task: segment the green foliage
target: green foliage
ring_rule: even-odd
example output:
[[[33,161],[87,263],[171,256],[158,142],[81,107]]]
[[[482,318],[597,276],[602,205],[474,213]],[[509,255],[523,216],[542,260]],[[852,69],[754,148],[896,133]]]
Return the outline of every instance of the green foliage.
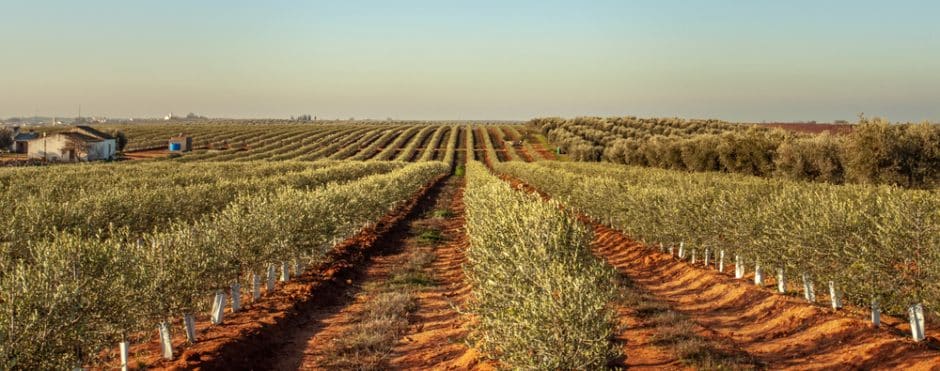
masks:
[[[923,124],[913,125],[893,125],[880,119],[870,121],[866,120],[861,124],[856,126],[852,134],[848,137],[841,153],[844,158],[847,180],[854,182],[868,184],[888,184],[920,188],[931,188],[940,183],[940,125]]]
[[[51,230],[30,237],[14,250],[5,245],[0,260],[0,359],[0,369],[61,369],[93,364],[102,347],[114,344],[122,332],[156,328],[157,323],[183,314],[205,309],[214,290],[223,288],[268,264],[298,258],[307,261],[321,259],[335,243],[353,235],[414,195],[419,188],[448,171],[448,167],[438,161],[385,167],[389,172],[365,176],[362,166],[371,167],[373,173],[387,163],[376,162],[371,164],[351,163],[324,168],[332,172],[332,179],[318,178],[325,186],[307,188],[305,179],[294,178],[293,187],[283,184],[274,190],[245,188],[219,210],[206,213],[195,220],[176,220],[141,234],[123,229],[92,235]],[[352,182],[334,182],[347,176],[358,172],[361,178]],[[172,201],[164,200],[149,207],[173,205]],[[79,208],[78,213],[92,210]]]
[[[470,242],[467,252],[468,263],[465,268],[472,288],[473,298],[470,310],[477,316],[474,340],[486,351],[510,367],[518,369],[586,369],[602,367],[620,352],[609,342],[615,327],[615,316],[610,305],[614,297],[613,285],[614,273],[590,254],[589,247],[591,234],[579,221],[561,211],[554,202],[543,202],[534,196],[515,191],[507,184],[492,175],[479,162],[469,162],[465,195],[467,226]]]
[[[530,122],[571,154],[571,158],[582,161],[606,161],[624,164],[693,171],[720,171],[767,177],[777,176],[789,179],[833,183],[889,184],[912,188],[934,188],[940,181],[940,124],[893,124],[881,119],[864,119],[845,136],[835,136],[826,132],[816,135],[788,133],[778,129],[769,130],[753,126],[701,120],[617,118],[581,118],[568,120],[556,118],[535,119]]]
[[[0,151],[4,152],[10,149],[10,147],[14,144],[13,135],[13,131],[6,127],[0,127]]]
[[[856,185],[840,186],[757,178],[715,173],[685,173],[603,164],[541,162],[537,164],[503,163],[497,165],[497,170],[522,179],[597,220],[608,224],[649,245],[677,245],[682,242],[702,253],[707,247],[713,254],[724,249],[729,256],[741,255],[749,266],[758,261],[769,270],[782,267],[793,278],[805,272],[818,282],[836,281],[847,301],[863,307],[876,298],[889,313],[903,314],[909,304],[920,302],[935,313],[940,313],[940,198],[936,192]]]

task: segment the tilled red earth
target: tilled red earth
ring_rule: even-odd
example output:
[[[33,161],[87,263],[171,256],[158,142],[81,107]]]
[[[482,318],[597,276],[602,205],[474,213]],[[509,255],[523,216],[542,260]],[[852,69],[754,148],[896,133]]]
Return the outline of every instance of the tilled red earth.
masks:
[[[180,351],[172,362],[159,358],[159,344],[155,336],[148,342],[132,346],[132,366],[138,365],[145,368],[222,370],[245,369],[271,369],[271,359],[276,358],[275,350],[280,349],[296,329],[310,321],[310,314],[341,305],[350,299],[347,292],[351,283],[363,275],[364,262],[368,261],[383,245],[377,242],[388,237],[401,223],[419,212],[421,204],[429,201],[429,194],[439,188],[440,178],[422,190],[410,201],[369,228],[340,244],[324,259],[324,263],[307,270],[304,274],[285,283],[278,283],[275,291],[264,295],[258,302],[248,304],[238,313],[227,312],[223,325],[212,326],[201,320],[197,326],[197,343],[187,346],[180,331],[175,331],[174,348]]]
[[[822,306],[810,304],[795,296],[777,294],[771,290],[775,285],[770,279],[763,288],[753,285],[753,273],[740,280],[711,268],[692,265],[633,241],[620,232],[582,217],[582,221],[594,228],[595,238],[591,246],[595,253],[632,281],[639,289],[652,294],[670,305],[671,309],[688,316],[695,324],[700,335],[714,343],[732,347],[771,369],[816,370],[873,369],[940,370],[940,353],[924,343],[915,343],[895,328],[872,328],[856,308],[835,312]],[[642,328],[630,327],[636,321],[627,307],[621,310],[621,321],[629,326],[622,335],[628,342],[624,349],[628,367],[680,368],[673,358],[642,344],[649,335]],[[509,176],[500,176],[518,189],[540,194],[544,199],[549,196],[531,186]],[[883,321],[889,325],[903,323],[897,319],[885,317]],[[636,342],[630,346],[631,336]]]

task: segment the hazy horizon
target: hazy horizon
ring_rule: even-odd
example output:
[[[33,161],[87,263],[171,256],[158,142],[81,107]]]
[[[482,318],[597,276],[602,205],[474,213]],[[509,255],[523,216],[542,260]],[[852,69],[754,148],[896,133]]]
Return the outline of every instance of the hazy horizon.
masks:
[[[305,113],[323,118],[522,120],[543,116],[672,116],[745,122],[855,120],[858,113],[901,121],[940,121],[940,33],[931,25],[940,3],[921,1],[742,2],[738,1],[596,1],[589,4],[571,1],[484,1],[456,4],[428,1],[359,1],[319,3],[276,1],[254,6],[250,2],[184,1],[128,3],[109,0],[81,2],[47,1],[10,1],[0,5],[0,38],[5,53],[0,58],[0,116],[76,116],[80,104],[83,116],[160,117],[168,113],[237,118],[284,118]]]

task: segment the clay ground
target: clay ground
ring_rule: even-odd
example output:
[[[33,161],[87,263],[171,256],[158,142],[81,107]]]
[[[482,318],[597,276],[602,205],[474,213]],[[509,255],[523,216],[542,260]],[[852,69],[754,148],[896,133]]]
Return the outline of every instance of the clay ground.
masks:
[[[378,361],[362,354],[363,361],[376,362],[372,369],[465,369],[480,366],[478,358],[464,343],[468,330],[463,316],[458,313],[456,308],[463,303],[469,292],[464,282],[461,265],[464,261],[462,250],[467,246],[463,227],[462,178],[453,177],[419,206],[419,215],[406,221],[388,237],[378,241],[380,254],[373,257],[366,263],[363,275],[353,282],[346,294],[351,300],[309,314],[303,324],[289,335],[289,340],[273,353],[268,362],[275,369],[327,370],[337,368],[333,343],[349,334],[375,298],[369,287],[387,281],[397,267],[407,264],[413,253],[427,244],[421,240],[423,234],[430,230],[441,230],[441,240],[430,248],[435,258],[426,269],[433,283],[414,292],[415,308],[409,315],[407,330],[399,335],[388,353],[380,355]],[[444,217],[434,215],[446,211],[450,214]]]
[[[864,320],[864,311],[857,308],[835,311],[804,301],[794,293],[783,295],[774,292],[775,283],[769,280],[761,287],[753,285],[753,273],[739,280],[728,273],[718,273],[713,262],[709,268],[680,261],[673,256],[633,241],[620,232],[581,216],[581,220],[594,230],[593,251],[639,289],[665,302],[671,309],[689,318],[696,334],[717,347],[741,353],[759,368],[805,370],[884,369],[924,370],[940,370],[940,352],[925,343],[913,343],[904,331],[903,322],[886,316],[882,322],[891,325],[875,329]],[[631,308],[619,306],[621,322],[627,325],[617,337],[627,341],[623,349],[627,357],[624,367],[643,369],[682,369],[683,365],[675,354],[653,344],[650,339],[657,335]],[[545,199],[548,195],[516,179],[501,176],[517,189],[540,194]]]
[[[393,213],[375,228],[340,245],[335,253],[323,265],[308,270],[304,276],[286,283],[279,283],[276,291],[263,297],[258,303],[249,304],[239,313],[227,313],[226,323],[220,326],[208,326],[203,320],[197,327],[199,342],[186,346],[181,337],[176,336],[175,347],[180,352],[175,361],[158,360],[156,339],[134,347],[131,354],[141,361],[139,367],[170,369],[247,369],[308,370],[345,368],[336,366],[334,342],[347,335],[375,299],[372,287],[386,281],[419,252],[426,251],[434,257],[423,269],[430,283],[409,291],[414,297],[414,309],[407,314],[407,327],[388,344],[389,351],[367,359],[375,362],[370,369],[493,369],[491,364],[467,345],[468,317],[458,312],[469,295],[469,288],[464,280],[462,267],[467,240],[465,235],[462,197],[463,177],[453,176],[433,187],[413,202],[413,207]],[[430,230],[441,232],[432,244],[423,239]]]
[[[462,275],[463,252],[467,247],[463,215],[462,192],[464,186],[462,177],[452,176],[414,200],[412,208],[394,213],[365,236],[356,236],[321,266],[313,268],[298,280],[279,285],[278,291],[230,318],[225,326],[200,327],[200,343],[184,348],[177,361],[166,363],[151,359],[151,367],[196,369],[336,369],[335,344],[353,332],[363,314],[375,306],[378,285],[388,281],[420,251],[428,251],[435,257],[423,268],[431,283],[408,292],[415,300],[402,331],[394,335],[379,354],[366,355],[372,369],[492,369],[495,365],[467,345],[469,317],[458,312],[470,293]],[[771,278],[764,287],[756,287],[750,279],[738,280],[711,267],[679,261],[673,256],[636,243],[618,231],[582,218],[595,232],[592,251],[618,271],[624,280],[631,282],[632,289],[647,295],[691,323],[690,331],[716,351],[734,354],[747,361],[734,368],[813,370],[870,369],[940,370],[940,352],[906,338],[902,321],[885,317],[886,328],[872,329],[865,320],[864,311],[851,308],[835,312],[821,304],[807,303],[796,294],[782,295],[774,292]],[[611,366],[643,370],[708,368],[682,358],[675,349],[656,343],[663,330],[628,304],[614,302],[621,328],[615,339],[627,357],[612,362]],[[421,237],[429,230],[440,230],[441,240],[429,246]],[[508,181],[521,185],[518,181],[504,177]]]

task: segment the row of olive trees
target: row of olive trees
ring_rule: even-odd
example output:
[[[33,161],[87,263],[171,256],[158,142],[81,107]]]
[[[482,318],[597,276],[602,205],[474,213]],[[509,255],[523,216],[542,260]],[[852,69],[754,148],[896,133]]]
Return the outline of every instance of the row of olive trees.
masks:
[[[599,129],[588,127],[583,123],[589,119],[577,119],[570,122],[541,119],[532,121],[548,132],[551,139],[565,148],[574,159],[584,161],[608,161],[617,163],[691,171],[718,171],[768,177],[775,176],[790,179],[834,183],[889,184],[912,188],[932,188],[940,184],[940,125],[924,123],[920,124],[891,124],[883,119],[863,119],[850,134],[837,137],[826,132],[818,135],[803,135],[783,131],[741,126],[721,132],[691,135],[638,135],[630,136],[614,135]]]
[[[125,228],[94,236],[63,232],[49,232],[50,238],[31,240],[23,251],[0,260],[0,369],[64,369],[98,363],[102,350],[127,339],[128,334],[160,328],[162,336],[181,318],[188,338],[192,315],[209,307],[213,293],[232,295],[234,308],[244,287],[253,294],[259,293],[259,280],[273,282],[275,269],[280,270],[283,277],[307,263],[321,259],[335,243],[356,233],[413,196],[417,190],[449,169],[442,162],[425,162],[410,165],[388,173],[373,175],[348,183],[333,183],[313,189],[284,187],[272,192],[242,193],[220,211],[202,216],[194,221],[180,221],[144,234],[132,233]]]
[[[591,232],[574,217],[561,210],[555,202],[544,202],[536,196],[513,190],[511,186],[495,176],[480,162],[471,160],[466,165],[467,186],[465,196],[469,244],[465,268],[473,297],[468,311],[475,316],[472,339],[487,353],[511,369],[599,369],[620,354],[619,349],[610,341],[616,329],[615,313],[611,305],[615,295],[612,289],[615,274],[590,253]]]
[[[496,168],[524,180],[597,220],[608,224],[649,245],[682,248],[686,258],[695,253],[700,261],[710,258],[712,264],[729,267],[733,264],[743,273],[746,265],[748,271],[763,270],[765,278],[777,275],[796,283],[802,281],[810,288],[817,284],[831,290],[849,302],[864,307],[875,303],[886,312],[903,314],[913,305],[922,303],[934,313],[940,313],[940,201],[935,192],[883,186],[817,184],[712,173],[687,173],[609,164],[555,163],[542,162],[537,164],[501,163]]]
[[[34,194],[22,194],[14,189],[29,182],[30,178],[12,179],[10,195],[20,194],[20,197],[0,197],[0,245],[8,245],[12,252],[22,251],[30,243],[43,239],[55,230],[69,230],[81,235],[114,227],[127,227],[131,232],[142,233],[165,226],[174,221],[192,221],[206,214],[217,212],[242,194],[272,193],[283,186],[302,190],[321,187],[329,183],[346,182],[374,174],[386,172],[406,166],[400,162],[378,162],[344,163],[327,162],[304,164],[300,167],[258,163],[252,163],[242,167],[218,166],[232,171],[235,176],[224,176],[210,169],[214,165],[185,167],[178,170],[203,181],[177,186],[163,178],[165,167],[158,164],[150,164],[139,167],[141,171],[124,171],[123,166],[111,167],[114,172],[125,174],[141,174],[116,183],[110,187],[97,187],[87,181],[99,179],[65,169],[61,171],[16,172],[40,174],[46,181]],[[216,176],[201,178],[195,174],[202,171]],[[157,186],[147,185],[148,179]]]

